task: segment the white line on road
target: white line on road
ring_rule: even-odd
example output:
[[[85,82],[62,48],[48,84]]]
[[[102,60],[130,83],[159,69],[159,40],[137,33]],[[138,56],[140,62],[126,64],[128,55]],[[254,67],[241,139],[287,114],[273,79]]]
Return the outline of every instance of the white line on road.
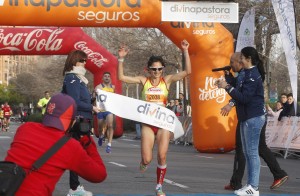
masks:
[[[127,166],[114,162],[108,162],[115,165],[116,165],[120,167],[125,167]]]
[[[0,139],[8,139],[12,137],[6,136],[0,136]]]
[[[123,139],[121,140],[128,141],[133,141],[135,140],[129,139]]]
[[[167,179],[165,177],[164,182],[165,182],[175,186],[177,186],[181,188],[190,188],[186,186],[175,182]]]
[[[139,145],[131,144],[131,146],[137,147],[141,147]]]
[[[196,157],[203,158],[209,158],[209,159],[214,157],[203,156],[197,155],[195,155]]]

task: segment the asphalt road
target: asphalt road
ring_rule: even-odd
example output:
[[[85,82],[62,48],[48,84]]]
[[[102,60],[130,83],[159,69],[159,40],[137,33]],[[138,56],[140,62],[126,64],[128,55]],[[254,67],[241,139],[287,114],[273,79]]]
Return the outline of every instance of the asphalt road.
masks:
[[[197,152],[192,146],[187,146],[170,144],[167,160],[168,164],[166,177],[163,189],[169,196],[191,195],[196,196],[233,196],[232,191],[224,190],[224,186],[228,183],[232,173],[234,152],[222,154],[207,154]],[[126,195],[143,196],[154,195],[154,190],[156,183],[156,148],[154,148],[153,160],[148,169],[144,174],[139,173],[140,151],[140,140],[134,140],[134,135],[130,134],[124,134],[124,136],[113,141],[112,153],[108,155],[105,151],[105,146],[97,148],[107,166],[108,176],[104,183],[96,184],[90,183],[82,179],[81,182],[85,189],[93,192],[95,196],[118,195]],[[274,190],[270,190],[269,188],[273,181],[273,177],[268,168],[263,160],[261,160],[260,191],[260,196],[300,196],[300,159],[292,158],[283,159],[282,157],[277,157],[280,165],[289,175],[289,180],[281,188]],[[16,130],[19,125],[18,123],[12,123],[9,132],[0,132],[0,157],[3,161],[10,143]],[[61,196],[66,195],[69,189],[68,181],[69,175],[69,171],[65,173],[58,183],[53,194],[55,196]],[[245,175],[244,184],[246,179]]]

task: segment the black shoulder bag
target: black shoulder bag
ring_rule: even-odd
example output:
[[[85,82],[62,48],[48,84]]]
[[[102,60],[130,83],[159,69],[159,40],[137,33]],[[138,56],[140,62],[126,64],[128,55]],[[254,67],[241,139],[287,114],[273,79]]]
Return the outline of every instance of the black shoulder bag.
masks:
[[[6,161],[0,161],[0,195],[3,196],[14,196],[17,191],[21,185],[26,176],[26,173],[24,169],[16,164],[12,162]],[[59,140],[33,164],[29,173],[27,174],[29,174],[33,171],[37,171],[44,163],[62,147],[70,138],[69,136],[65,135]]]

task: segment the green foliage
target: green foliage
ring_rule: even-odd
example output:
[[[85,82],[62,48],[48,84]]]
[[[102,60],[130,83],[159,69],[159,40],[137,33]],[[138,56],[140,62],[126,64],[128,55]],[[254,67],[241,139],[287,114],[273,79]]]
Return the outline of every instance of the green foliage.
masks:
[[[23,102],[24,100],[23,96],[20,95],[15,89],[13,85],[5,86],[7,85],[0,85],[0,102],[1,104],[5,102],[7,102],[11,105],[18,105],[18,104]]]

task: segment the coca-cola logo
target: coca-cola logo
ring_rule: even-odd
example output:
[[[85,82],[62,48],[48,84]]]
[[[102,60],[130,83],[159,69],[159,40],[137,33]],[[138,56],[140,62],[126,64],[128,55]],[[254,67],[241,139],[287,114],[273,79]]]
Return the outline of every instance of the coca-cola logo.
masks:
[[[88,56],[88,60],[89,58],[94,64],[100,68],[101,68],[104,62],[108,62],[108,61],[101,53],[97,52],[95,52],[87,46],[87,42],[83,41],[79,41],[74,44],[74,47],[75,49],[84,51]]]
[[[63,39],[58,39],[58,35],[59,35],[65,30],[63,29],[34,29],[30,32],[25,32],[9,33],[5,34],[4,29],[0,29],[0,44],[4,46],[5,47],[0,48],[0,50],[21,51],[43,51],[41,50],[50,51],[57,51],[61,49],[62,45]],[[48,34],[50,34],[45,36],[46,32]]]

